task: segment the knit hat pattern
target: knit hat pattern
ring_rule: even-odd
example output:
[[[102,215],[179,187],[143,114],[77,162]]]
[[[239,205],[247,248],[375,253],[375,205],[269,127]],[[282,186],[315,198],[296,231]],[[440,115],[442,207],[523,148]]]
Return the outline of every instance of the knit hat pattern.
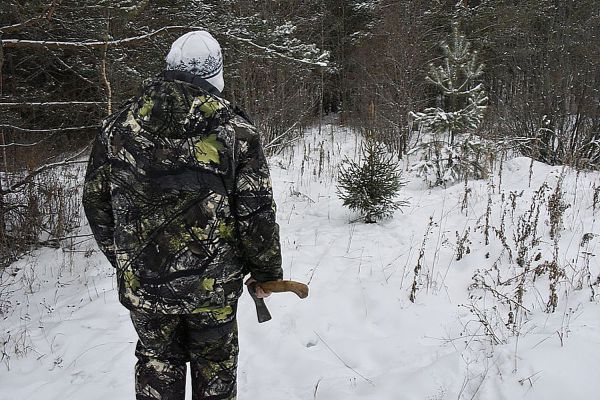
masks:
[[[220,46],[216,39],[209,33],[205,31],[194,31],[185,34],[173,42],[171,49],[166,58],[167,66],[168,70],[177,70],[189,72],[206,80],[221,92],[224,86],[223,73],[223,59]]]

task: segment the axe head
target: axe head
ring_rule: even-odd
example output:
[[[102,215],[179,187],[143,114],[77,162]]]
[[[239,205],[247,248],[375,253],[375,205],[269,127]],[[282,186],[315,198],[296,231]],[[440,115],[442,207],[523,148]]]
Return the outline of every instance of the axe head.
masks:
[[[251,296],[254,301],[256,307],[258,322],[261,323],[268,321],[272,319],[271,315],[263,299],[256,296],[256,281],[248,285],[248,290]]]

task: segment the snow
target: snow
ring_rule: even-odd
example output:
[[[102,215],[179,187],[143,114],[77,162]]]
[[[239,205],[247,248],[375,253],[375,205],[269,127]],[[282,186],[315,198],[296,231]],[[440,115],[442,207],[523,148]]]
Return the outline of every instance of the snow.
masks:
[[[519,158],[507,161],[485,180],[468,182],[468,198],[464,208],[465,184],[431,190],[416,177],[404,172],[409,183],[402,191],[402,198],[409,198],[411,205],[386,222],[375,224],[350,223],[357,218],[343,207],[335,192],[335,171],[344,154],[355,158],[358,136],[348,129],[328,124],[319,135],[317,128],[306,132],[304,141],[270,160],[282,237],[285,278],[309,283],[311,295],[303,301],[291,294],[278,294],[266,299],[274,320],[258,325],[252,301],[246,293],[239,304],[240,352],[238,375],[238,400],[372,399],[377,400],[513,399],[552,400],[597,398],[596,379],[600,364],[600,286],[591,286],[600,272],[596,255],[600,234],[593,192],[600,183],[599,173],[577,173]],[[8,268],[0,282],[0,309],[4,310],[0,333],[0,400],[27,400],[133,398],[133,376],[135,336],[127,311],[118,303],[113,271],[90,238],[83,238],[70,249],[39,248]],[[534,193],[546,182],[545,198],[551,194],[562,175],[563,199],[571,205],[564,214],[557,258],[566,271],[558,286],[559,303],[554,313],[545,312],[550,280],[547,274],[527,282],[522,305],[531,312],[519,315],[517,333],[504,326],[508,308],[489,292],[470,288],[475,272],[490,270],[495,262],[503,279],[515,276],[518,269],[491,228],[489,245],[485,245],[483,230],[487,207],[491,200],[490,225],[499,227],[504,209],[507,246],[516,246],[512,240],[520,216],[528,213]],[[539,242],[527,250],[529,259],[540,251],[542,259],[530,262],[532,268],[555,257],[546,205],[542,203],[538,228]],[[486,313],[502,343],[493,344],[472,310],[473,306]],[[458,262],[456,232],[461,236],[468,232],[469,252]],[[415,302],[408,301],[420,253],[421,257]],[[496,290],[513,297],[514,286],[496,286]],[[581,243],[584,234],[592,233],[588,242]],[[407,158],[406,167],[415,161]],[[90,233],[86,226],[80,234]],[[514,196],[515,208],[509,205]]]

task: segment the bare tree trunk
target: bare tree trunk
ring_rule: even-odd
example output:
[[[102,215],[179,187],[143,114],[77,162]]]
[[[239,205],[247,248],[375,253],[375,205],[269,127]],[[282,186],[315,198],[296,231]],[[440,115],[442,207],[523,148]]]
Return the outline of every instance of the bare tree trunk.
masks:
[[[107,61],[108,45],[108,41],[110,33],[110,10],[107,10],[106,43],[102,50],[101,72],[101,76],[106,93],[107,109],[107,113],[108,115],[112,114],[112,88],[110,82],[108,78],[107,69]]]
[[[0,261],[3,257],[4,253],[7,248],[6,231],[5,208],[4,193],[4,179],[8,173],[5,141],[4,128],[0,126],[0,139],[2,147],[2,155],[4,167],[4,173],[0,177]],[[3,48],[0,42],[0,96],[3,96],[3,63],[4,61]],[[6,186],[8,187],[8,182]]]

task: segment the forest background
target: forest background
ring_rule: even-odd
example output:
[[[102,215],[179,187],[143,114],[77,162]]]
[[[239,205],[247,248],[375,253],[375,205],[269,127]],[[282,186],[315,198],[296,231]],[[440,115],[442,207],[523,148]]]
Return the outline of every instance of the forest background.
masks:
[[[225,58],[225,97],[245,109],[260,128],[266,148],[273,153],[299,136],[305,127],[319,122],[333,113],[341,124],[370,132],[400,158],[411,150],[411,142],[418,133],[410,114],[433,106],[451,111],[465,105],[451,103],[426,77],[433,65],[443,62],[442,41],[448,41],[455,26],[464,34],[484,69],[480,79],[487,93],[486,115],[474,134],[494,149],[488,156],[498,158],[517,153],[551,165],[570,165],[580,169],[599,169],[600,155],[600,8],[597,0],[391,1],[288,0],[284,1],[224,0],[220,1],[130,0],[43,0],[27,1],[1,0],[0,13],[0,270],[28,250],[39,245],[59,245],[78,221],[79,205],[70,201],[76,176],[55,179],[46,172],[69,163],[83,163],[102,119],[135,93],[142,80],[161,72],[170,43],[184,32],[200,28],[208,30],[221,42]]]

